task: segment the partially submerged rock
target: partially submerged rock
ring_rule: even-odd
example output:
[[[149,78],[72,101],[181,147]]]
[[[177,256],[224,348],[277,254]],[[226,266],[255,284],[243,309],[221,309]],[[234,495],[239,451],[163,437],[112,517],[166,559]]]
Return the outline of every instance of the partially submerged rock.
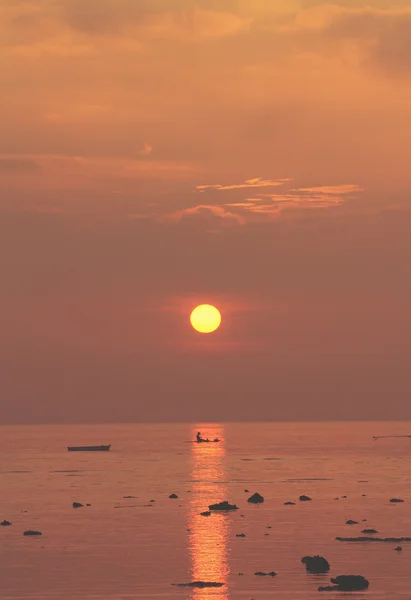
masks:
[[[78,502],[73,502],[72,504],[73,508],[79,508],[84,506],[84,505]]]
[[[317,589],[320,591],[357,591],[367,589],[369,586],[369,581],[361,575],[341,575],[334,578],[331,578],[331,582],[335,585],[331,586],[321,586]]]
[[[236,537],[240,537],[244,538],[247,536],[243,533],[239,533],[241,534],[236,534]]]
[[[248,498],[247,502],[256,504],[259,503],[263,503],[264,501],[264,497],[258,493],[254,493],[253,495]]]
[[[363,536],[358,537],[338,537],[334,538],[338,541],[349,542],[411,542],[411,537],[392,537],[382,538]]]
[[[195,581],[193,582],[186,583],[172,584],[172,585],[180,587],[184,587],[203,588],[222,587],[225,583],[215,582],[199,581]]]
[[[400,552],[403,550],[401,546],[396,546],[398,547],[394,548],[395,551]]]
[[[397,498],[391,498],[390,501],[390,503],[403,503],[404,501],[403,499]]]
[[[211,516],[211,512],[209,511],[204,511],[199,514],[202,516],[207,517]]]
[[[358,524],[358,521],[357,521],[350,519],[346,521],[347,526],[348,525],[351,525]]]
[[[170,499],[178,499],[178,495],[177,495],[174,493],[170,495],[169,498]]]
[[[273,571],[267,573],[259,571],[254,573],[255,576],[269,576],[273,577],[277,575],[277,573]]]
[[[32,530],[26,530],[28,531],[24,531],[23,534],[25,536],[38,536],[42,535],[42,533],[38,531]]]
[[[366,529],[362,530],[362,533],[367,534],[374,534],[378,533],[378,531],[372,528],[368,528],[370,529]]]
[[[306,567],[306,571],[312,573],[324,573],[330,571],[330,565],[328,561],[323,557],[319,555],[313,556],[304,556],[301,561]]]
[[[13,524],[10,521],[4,520],[0,523],[0,525],[5,527],[6,526],[10,526]]]
[[[300,495],[299,500],[303,502],[304,501],[310,501],[313,500],[309,497],[305,495]]]
[[[238,508],[235,504],[231,504],[227,501],[223,501],[218,503],[210,505],[208,507],[210,511],[228,511],[237,510]]]
[[[284,502],[284,505],[295,505],[296,503],[292,501],[288,501]]]

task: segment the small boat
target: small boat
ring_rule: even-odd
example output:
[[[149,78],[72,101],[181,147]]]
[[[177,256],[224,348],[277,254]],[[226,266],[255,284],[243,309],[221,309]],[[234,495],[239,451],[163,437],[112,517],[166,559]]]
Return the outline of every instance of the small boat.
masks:
[[[111,447],[111,445],[101,445],[97,446],[70,446],[67,448],[69,452],[76,451],[109,451]]]

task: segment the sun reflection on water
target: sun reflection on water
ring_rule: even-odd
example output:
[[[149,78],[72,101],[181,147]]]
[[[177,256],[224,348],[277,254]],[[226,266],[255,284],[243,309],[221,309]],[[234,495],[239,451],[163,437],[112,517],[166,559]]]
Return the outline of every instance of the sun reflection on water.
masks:
[[[219,438],[220,443],[192,443],[192,495],[189,514],[189,527],[191,531],[189,546],[191,565],[191,581],[203,581],[224,582],[224,588],[213,588],[193,589],[191,598],[197,600],[230,600],[227,587],[229,571],[228,563],[227,548],[230,521],[227,515],[221,514],[213,514],[209,517],[200,516],[200,512],[206,511],[211,503],[219,502],[227,499],[227,491],[225,465],[225,452],[224,429],[222,425],[202,426],[204,432],[210,439]],[[198,429],[194,428],[192,435],[193,440]]]

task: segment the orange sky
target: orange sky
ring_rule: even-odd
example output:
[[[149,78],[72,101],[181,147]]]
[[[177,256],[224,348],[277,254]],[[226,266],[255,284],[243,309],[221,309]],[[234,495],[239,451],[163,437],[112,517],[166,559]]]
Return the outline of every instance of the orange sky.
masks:
[[[411,199],[411,0],[347,0],[327,3],[311,0],[0,0],[0,272],[2,284],[0,323],[1,422],[169,420],[348,419],[411,418],[411,319],[410,315]],[[219,333],[204,337],[192,333],[187,318],[196,303],[216,303],[224,317]]]

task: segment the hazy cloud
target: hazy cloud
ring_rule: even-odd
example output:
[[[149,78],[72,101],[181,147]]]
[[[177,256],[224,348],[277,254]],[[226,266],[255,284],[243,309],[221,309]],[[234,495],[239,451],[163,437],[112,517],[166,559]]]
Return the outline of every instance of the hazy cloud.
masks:
[[[31,172],[35,172],[40,170],[40,166],[36,161],[28,159],[20,158],[4,158],[0,157],[0,173],[10,173]]]

